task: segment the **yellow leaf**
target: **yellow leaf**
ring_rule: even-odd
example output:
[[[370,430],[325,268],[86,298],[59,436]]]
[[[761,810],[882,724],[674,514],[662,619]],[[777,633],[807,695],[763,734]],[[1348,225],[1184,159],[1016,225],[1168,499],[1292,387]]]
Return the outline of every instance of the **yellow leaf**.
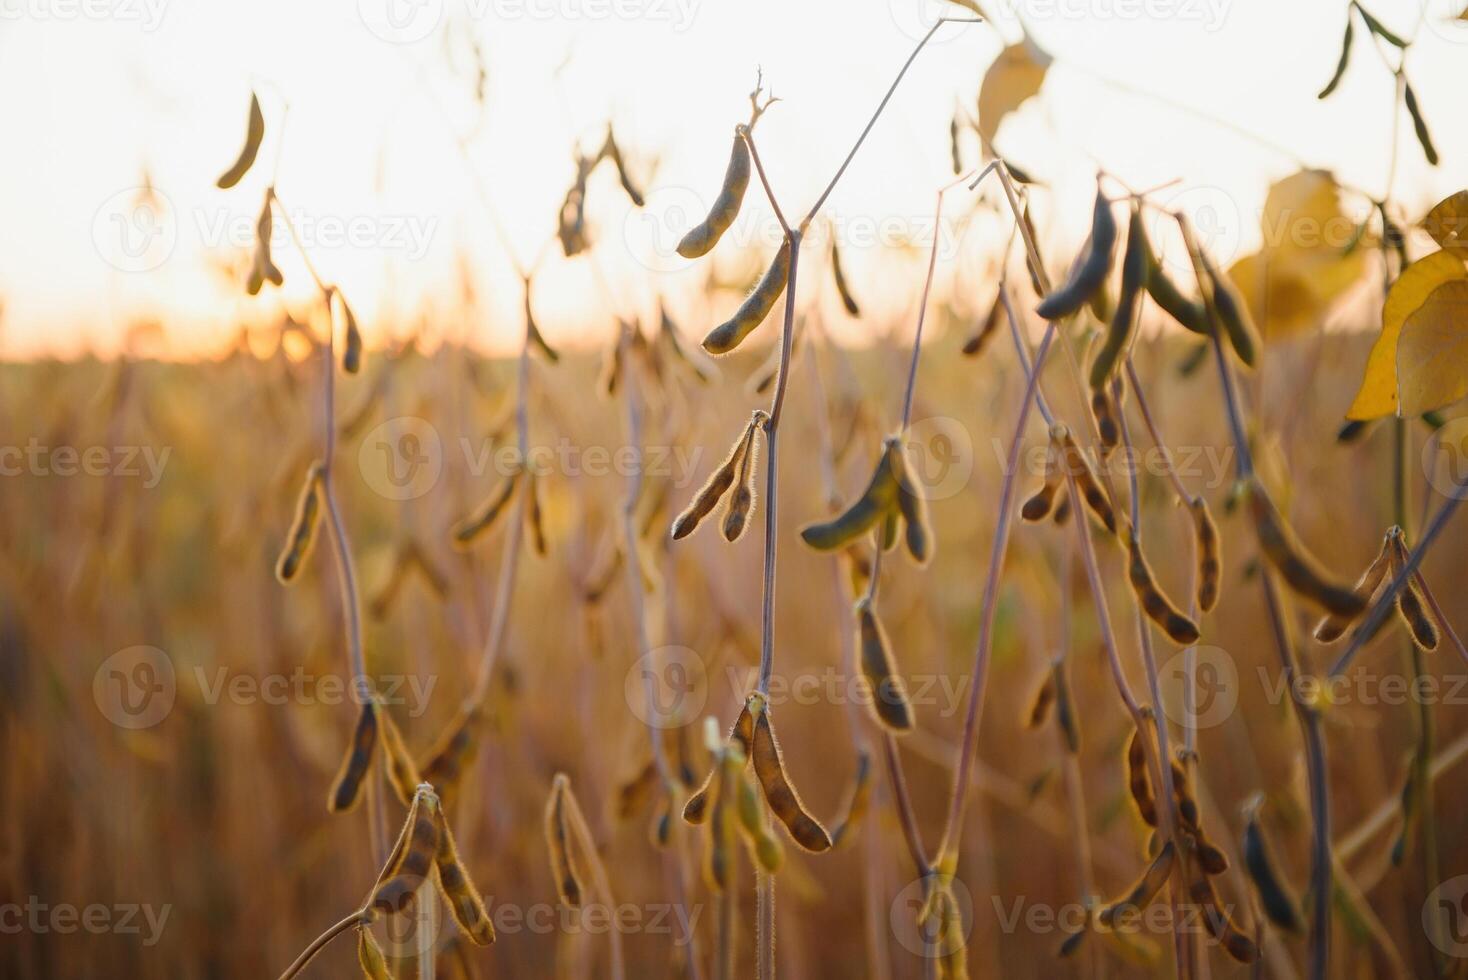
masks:
[[[1468,279],[1457,279],[1437,286],[1403,324],[1397,346],[1396,366],[1401,415],[1411,417],[1449,405],[1468,396]]]
[[[1436,288],[1448,282],[1468,278],[1468,272],[1461,259],[1446,250],[1430,254],[1408,266],[1389,290],[1382,312],[1382,330],[1369,355],[1361,387],[1347,413],[1349,419],[1368,420],[1392,415],[1398,411],[1396,362],[1398,342],[1403,324],[1426,300]]]
[[[1346,255],[1346,247],[1356,236],[1356,222],[1344,214],[1340,201],[1340,188],[1329,171],[1316,169],[1300,171],[1273,184],[1268,192],[1261,217],[1262,245],[1259,252],[1239,259],[1229,270],[1229,275],[1242,292],[1263,335],[1275,338],[1317,325],[1329,306],[1360,279],[1365,267],[1365,252],[1359,248]]]
[[[1006,47],[995,59],[985,74],[981,84],[978,103],[978,128],[985,142],[991,143],[1004,117],[1040,90],[1053,58],[1028,39]]]
[[[1456,193],[1435,205],[1422,220],[1421,226],[1442,248],[1453,252],[1463,258],[1468,259],[1468,189]]]

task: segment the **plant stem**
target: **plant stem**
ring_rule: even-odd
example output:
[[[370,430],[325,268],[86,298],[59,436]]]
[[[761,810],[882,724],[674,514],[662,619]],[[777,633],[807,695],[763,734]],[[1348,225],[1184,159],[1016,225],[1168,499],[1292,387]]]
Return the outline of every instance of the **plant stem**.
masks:
[[[278,980],[291,980],[301,972],[322,949],[338,936],[354,926],[365,926],[368,921],[366,909],[358,909],[330,927],[309,944]]]

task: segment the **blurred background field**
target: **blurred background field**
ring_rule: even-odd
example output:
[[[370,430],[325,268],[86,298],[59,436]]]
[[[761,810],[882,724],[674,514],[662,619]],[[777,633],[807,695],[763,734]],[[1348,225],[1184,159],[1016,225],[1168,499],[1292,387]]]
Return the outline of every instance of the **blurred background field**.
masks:
[[[6,976],[273,976],[370,885],[363,814],[328,815],[323,801],[356,712],[322,682],[346,672],[336,576],[323,544],[294,588],[282,590],[271,574],[305,465],[319,446],[320,353],[266,335],[248,352],[190,366],[134,360],[8,365],[0,375],[5,418],[31,420],[42,447],[139,447],[138,477],[23,473],[5,481],[3,646],[4,892],[11,900],[171,908],[153,946],[141,935],[24,931],[0,944]],[[556,909],[539,815],[554,771],[570,773],[623,902],[657,905],[669,895],[644,814],[623,822],[612,814],[616,789],[647,761],[647,736],[625,684],[637,661],[622,578],[594,605],[583,590],[614,534],[624,475],[584,466],[544,480],[549,556],[524,555],[483,749],[454,818],[466,857],[492,907]],[[415,753],[428,748],[464,698],[483,642],[503,531],[463,555],[448,547],[448,529],[487,493],[495,473],[474,470],[472,452],[503,443],[514,365],[446,347],[371,355],[365,374],[341,384],[340,491],[369,608],[388,582],[396,549],[411,539],[443,580],[442,596],[413,573],[384,612],[365,619],[369,670],[403,685],[395,713]],[[1060,932],[1004,926],[1012,904],[1059,906],[1077,901],[1079,886],[1054,733],[1025,731],[1021,716],[1069,617],[1085,791],[1100,890],[1115,893],[1132,877],[1141,840],[1126,794],[1120,751],[1130,729],[1106,672],[1083,580],[1073,581],[1069,611],[1060,602],[1061,532],[1049,524],[1019,528],[1006,573],[961,877],[973,897],[972,967],[976,976],[1055,977],[1071,968],[1053,959]],[[941,546],[927,570],[894,559],[881,605],[910,686],[933,684],[917,733],[902,742],[921,826],[936,834],[966,693],[1002,458],[1022,390],[1012,348],[1001,337],[976,361],[956,352],[970,324],[949,313],[924,353],[915,419],[947,418],[940,431],[969,440],[941,457],[972,472],[932,507]],[[1360,568],[1370,557],[1391,510],[1386,432],[1346,448],[1333,439],[1364,340],[1343,334],[1280,344],[1248,390],[1260,420],[1259,449],[1303,538],[1330,567]],[[1308,837],[1296,726],[1274,687],[1279,672],[1250,570],[1255,548],[1241,515],[1225,513],[1231,474],[1213,477],[1204,461],[1187,481],[1215,506],[1226,538],[1223,600],[1203,634],[1237,668],[1236,708],[1200,734],[1205,810],[1224,849],[1236,855],[1242,802],[1262,790],[1290,877],[1303,884]],[[825,857],[794,856],[780,895],[779,957],[789,976],[921,976],[890,907],[912,878],[882,778],[859,841]],[[838,646],[841,594],[833,560],[793,545],[781,552],[777,674],[819,692],[776,705],[788,763],[808,802],[823,818],[835,813],[854,765]],[[664,582],[648,599],[653,643],[687,646],[706,669],[690,706],[728,720],[758,653],[759,538],[728,547],[704,532],[663,553]],[[852,444],[837,471],[843,496],[858,490],[903,381],[901,351],[885,342],[858,352],[803,344],[793,372],[781,536],[822,513],[811,357],[821,366],[830,429]],[[1414,737],[1415,708],[1394,703],[1342,703],[1327,726],[1336,841],[1396,796]],[[703,478],[755,402],[744,385],[766,354],[731,358],[713,389],[675,385],[649,421],[646,444],[687,446],[694,466],[670,488],[675,511]],[[594,394],[598,358],[588,353],[533,370],[532,443],[614,451],[625,445],[619,406]],[[1211,369],[1180,378],[1191,344],[1175,339],[1138,351],[1161,429],[1180,455],[1228,443]],[[503,930],[497,946],[472,952],[482,977],[605,976],[605,936],[559,926]],[[163,650],[175,671],[176,697],[158,724],[132,731],[109,721],[93,685],[105,659],[137,644]],[[1345,860],[1405,955],[1424,963],[1419,863],[1389,868],[1395,817]],[[420,496],[397,502],[378,493],[389,458],[366,445],[399,415],[429,420],[440,442],[441,474]],[[1162,479],[1144,472],[1141,485],[1154,565],[1165,583],[1186,582],[1188,526]],[[1452,772],[1438,784],[1443,869],[1464,868],[1461,780]],[[1445,650],[1427,661],[1444,679],[1438,744],[1463,736],[1462,664]],[[1466,613],[1456,563],[1464,533],[1455,529],[1426,566],[1455,622]],[[672,937],[647,931],[626,936],[633,976],[676,975]],[[1139,672],[1120,549],[1102,548],[1124,660]],[[1375,976],[1382,967],[1362,935],[1337,927],[1338,976]],[[1356,667],[1372,680],[1406,676],[1397,632],[1389,628]],[[344,977],[357,968],[342,942],[307,974]],[[868,907],[890,974],[869,973]],[[705,887],[693,885],[705,952],[714,920]],[[1054,363],[1045,383],[1069,412],[1066,374]],[[883,894],[863,896],[862,862],[877,862]],[[270,701],[269,677],[296,678],[282,700]],[[705,769],[697,716],[690,719],[696,772]],[[151,488],[141,449],[166,462]],[[1433,493],[1414,462],[1414,501]],[[1307,644],[1306,662],[1322,668],[1329,657]],[[1243,975],[1214,956],[1214,976]]]

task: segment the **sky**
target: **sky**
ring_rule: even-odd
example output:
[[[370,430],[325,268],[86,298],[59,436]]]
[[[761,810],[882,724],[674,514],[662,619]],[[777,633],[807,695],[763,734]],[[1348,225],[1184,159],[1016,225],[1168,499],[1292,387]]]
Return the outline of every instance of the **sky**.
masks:
[[[513,346],[520,330],[518,268],[534,267],[536,316],[551,341],[597,343],[619,316],[646,315],[661,295],[693,329],[738,303],[735,292],[707,297],[709,275],[737,284],[759,270],[778,240],[768,204],[755,185],[735,233],[707,260],[678,259],[671,245],[718,190],[735,124],[745,118],[757,70],[781,99],[756,127],[759,150],[784,211],[803,214],[835,171],[901,65],[938,12],[965,13],[935,0],[417,0],[0,0],[0,130],[10,136],[0,157],[0,358],[111,353],[141,335],[164,357],[204,356],[231,346],[241,323],[264,323],[307,307],[314,294],[300,256],[288,243],[277,250],[287,287],[252,298],[221,270],[247,253],[270,175],[318,271],[347,295],[372,345],[415,331],[497,352]],[[1468,141],[1459,100],[1468,78],[1468,21],[1454,22],[1464,0],[1377,0],[1367,6],[1394,31],[1415,38],[1406,65],[1442,158],[1430,168],[1406,124],[1392,147],[1394,81],[1358,24],[1350,69],[1335,96],[1315,99],[1338,59],[1347,6],[1339,0],[983,0],[993,23],[943,26],[918,58],[825,209],[866,316],[831,326],[851,341],[910,318],[921,286],[936,189],[951,178],[948,127],[957,106],[972,117],[983,73],[1003,45],[1028,35],[1054,59],[1040,94],[1001,124],[998,148],[1046,184],[1036,204],[1043,235],[1063,257],[1084,237],[1097,167],[1139,188],[1175,181],[1157,195],[1191,211],[1225,261],[1257,244],[1259,211],[1269,183],[1308,165],[1329,168],[1350,185],[1382,195],[1396,154],[1393,197],[1414,214],[1468,183]],[[960,190],[946,197],[938,281],[962,310],[976,304],[1008,227]],[[554,246],[555,216],[574,175],[573,150],[595,151],[610,123],[648,202],[634,209],[606,171],[590,181],[593,254],[566,260]],[[268,129],[256,169],[230,191],[213,185],[240,149],[251,91],[259,95]],[[478,300],[470,315],[459,301],[467,282]]]

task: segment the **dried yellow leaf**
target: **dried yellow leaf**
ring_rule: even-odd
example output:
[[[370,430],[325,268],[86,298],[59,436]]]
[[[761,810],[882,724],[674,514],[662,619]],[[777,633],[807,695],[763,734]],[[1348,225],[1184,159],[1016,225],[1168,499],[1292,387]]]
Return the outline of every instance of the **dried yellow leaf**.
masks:
[[[1435,205],[1422,220],[1421,227],[1444,249],[1452,252],[1461,258],[1468,259],[1468,189],[1456,193]]]
[[[1028,39],[1007,47],[993,60],[982,81],[978,101],[978,129],[984,140],[991,144],[1004,117],[1015,110],[1025,101],[1039,92],[1053,58]]]
[[[1347,413],[1349,419],[1370,420],[1395,414],[1398,410],[1397,373],[1397,347],[1402,328],[1408,317],[1424,304],[1430,294],[1444,283],[1468,278],[1468,271],[1463,261],[1451,252],[1444,250],[1430,254],[1408,266],[1388,291],[1382,314],[1382,329],[1369,355],[1361,386]]]
[[[1399,414],[1412,418],[1468,397],[1468,279],[1457,279],[1438,286],[1406,320],[1401,329],[1397,347],[1396,368],[1399,399]]]

